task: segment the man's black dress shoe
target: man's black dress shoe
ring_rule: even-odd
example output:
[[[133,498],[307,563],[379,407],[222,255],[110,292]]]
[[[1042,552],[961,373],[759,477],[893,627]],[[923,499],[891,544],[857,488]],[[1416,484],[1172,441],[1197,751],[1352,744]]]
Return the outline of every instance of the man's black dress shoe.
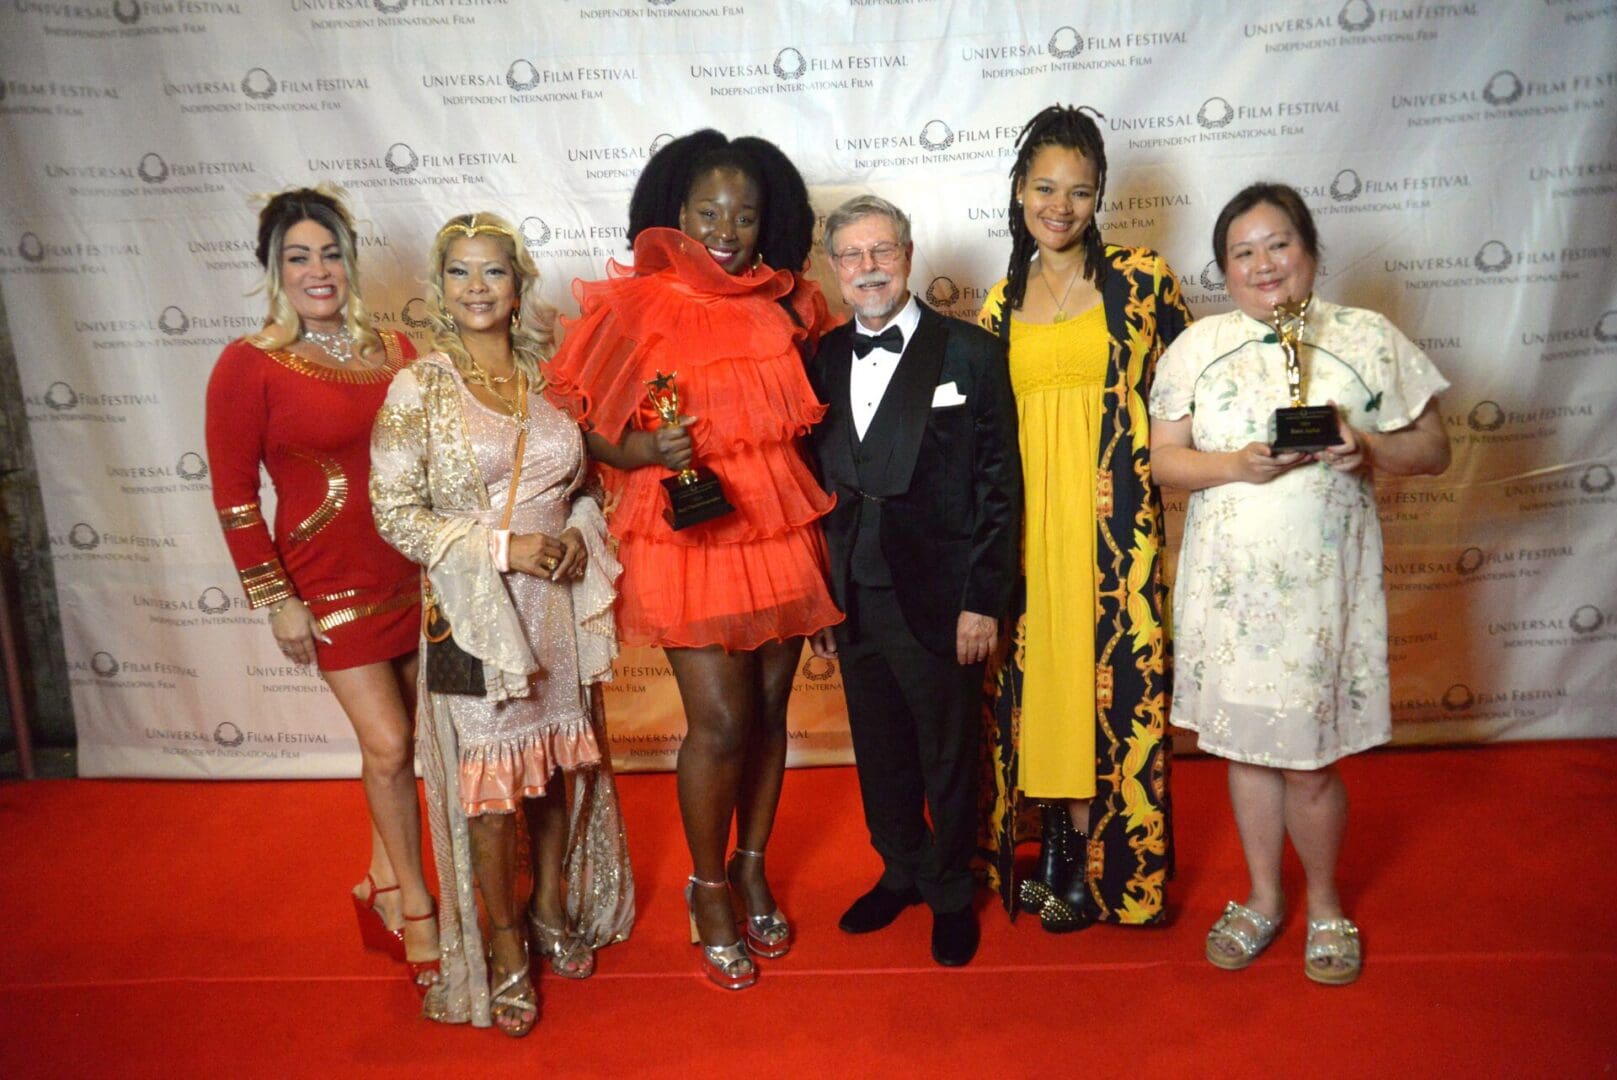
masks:
[[[932,936],[932,953],[936,962],[944,966],[963,966],[971,960],[977,950],[980,936],[977,918],[970,905],[958,911],[934,913]]]
[[[878,883],[875,887],[855,901],[841,917],[838,925],[843,931],[857,934],[880,930],[891,924],[905,908],[920,903],[922,898],[915,887],[899,890],[892,890]]]

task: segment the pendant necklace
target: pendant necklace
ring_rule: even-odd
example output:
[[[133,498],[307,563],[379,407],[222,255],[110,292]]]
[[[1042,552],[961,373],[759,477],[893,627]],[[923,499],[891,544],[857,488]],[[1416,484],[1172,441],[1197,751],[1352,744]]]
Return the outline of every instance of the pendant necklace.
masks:
[[[507,410],[520,425],[526,422],[525,400],[527,387],[527,380],[521,369],[514,366],[509,374],[499,377],[494,377],[474,359],[467,353],[475,372],[466,381],[484,386]],[[507,398],[498,388],[517,378],[516,394],[511,398]]]
[[[344,327],[334,332],[320,331],[306,327],[302,329],[301,337],[315,345],[340,364],[347,365],[353,361],[353,339],[348,327]]]
[[[1052,323],[1062,323],[1069,317],[1064,307],[1065,302],[1082,268],[1081,263],[1074,271],[1063,294],[1058,299],[1049,281],[1046,273],[1041,264],[1040,275],[1041,281],[1045,284],[1047,290],[1056,304],[1056,310]]]

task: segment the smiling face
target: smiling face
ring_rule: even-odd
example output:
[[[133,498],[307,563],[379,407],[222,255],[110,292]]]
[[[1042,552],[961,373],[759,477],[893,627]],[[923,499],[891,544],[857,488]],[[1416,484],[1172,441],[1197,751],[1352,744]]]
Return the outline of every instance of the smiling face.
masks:
[[[884,214],[873,213],[857,219],[837,230],[829,246],[842,297],[856,313],[861,324],[868,330],[879,330],[901,309],[908,297],[907,283],[910,272],[912,245],[900,245],[898,225]]]
[[[331,332],[341,327],[349,292],[348,274],[337,239],[326,227],[311,219],[303,219],[287,228],[282,238],[280,262],[281,287],[304,326]]]
[[[445,252],[442,289],[445,309],[463,336],[507,327],[518,300],[517,279],[508,250],[493,235],[481,234],[452,240]]]
[[[679,213],[679,228],[688,236],[701,243],[727,273],[736,274],[746,269],[753,259],[761,228],[761,196],[757,185],[741,171],[731,168],[715,168],[696,178]]]
[[[1302,301],[1312,294],[1317,263],[1308,251],[1289,216],[1278,206],[1263,201],[1232,220],[1226,234],[1226,288],[1241,311],[1260,321],[1271,321],[1275,303]]]
[[[1052,144],[1041,148],[1032,156],[1026,175],[1017,186],[1016,196],[1022,202],[1023,222],[1042,250],[1062,251],[1078,242],[1094,218],[1098,184],[1097,164],[1072,148]]]

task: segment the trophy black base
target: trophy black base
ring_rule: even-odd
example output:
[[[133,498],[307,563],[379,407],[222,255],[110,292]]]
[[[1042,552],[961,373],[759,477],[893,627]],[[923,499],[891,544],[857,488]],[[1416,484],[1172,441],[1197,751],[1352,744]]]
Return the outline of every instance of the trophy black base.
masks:
[[[1317,453],[1328,447],[1344,442],[1340,432],[1336,410],[1330,405],[1319,406],[1294,406],[1275,410],[1270,423],[1270,449],[1276,453]]]
[[[735,508],[726,500],[718,477],[710,469],[696,469],[696,479],[687,482],[679,476],[666,478],[661,482],[669,494],[670,506],[663,514],[674,530],[681,530],[732,513]]]

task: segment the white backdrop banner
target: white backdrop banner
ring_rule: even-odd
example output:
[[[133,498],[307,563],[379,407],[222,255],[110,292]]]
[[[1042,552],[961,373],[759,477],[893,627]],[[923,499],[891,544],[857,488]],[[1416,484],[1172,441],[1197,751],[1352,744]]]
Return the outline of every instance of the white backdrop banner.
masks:
[[[1334,301],[1379,309],[1424,346],[1454,385],[1442,401],[1457,453],[1446,477],[1382,484],[1398,742],[1617,735],[1617,433],[1617,284],[1617,6],[1606,0],[1431,3],[1336,0],[974,3],[960,0],[6,0],[0,13],[0,272],[47,509],[85,775],[353,776],[358,756],[349,729],[318,676],[281,661],[260,615],[247,612],[211,506],[202,432],[204,383],[221,346],[260,323],[250,194],[328,179],[344,184],[361,219],[365,294],[380,324],[425,339],[423,256],[435,227],[454,212],[489,208],[520,223],[552,304],[571,313],[570,282],[623,255],[627,198],[643,161],[667,137],[704,126],[774,138],[801,166],[822,215],[849,194],[874,190],[910,210],[917,228],[913,289],[939,308],[970,318],[1006,266],[1007,170],[1021,123],[1054,100],[1100,110],[1112,169],[1101,220],[1109,239],[1157,247],[1178,270],[1197,316],[1228,307],[1208,238],[1221,203],[1255,178],[1285,179],[1303,191],[1323,232],[1322,293]],[[609,701],[615,755],[623,767],[667,767],[683,726],[662,656],[627,654]],[[792,714],[794,763],[848,758],[835,669],[805,659]]]

